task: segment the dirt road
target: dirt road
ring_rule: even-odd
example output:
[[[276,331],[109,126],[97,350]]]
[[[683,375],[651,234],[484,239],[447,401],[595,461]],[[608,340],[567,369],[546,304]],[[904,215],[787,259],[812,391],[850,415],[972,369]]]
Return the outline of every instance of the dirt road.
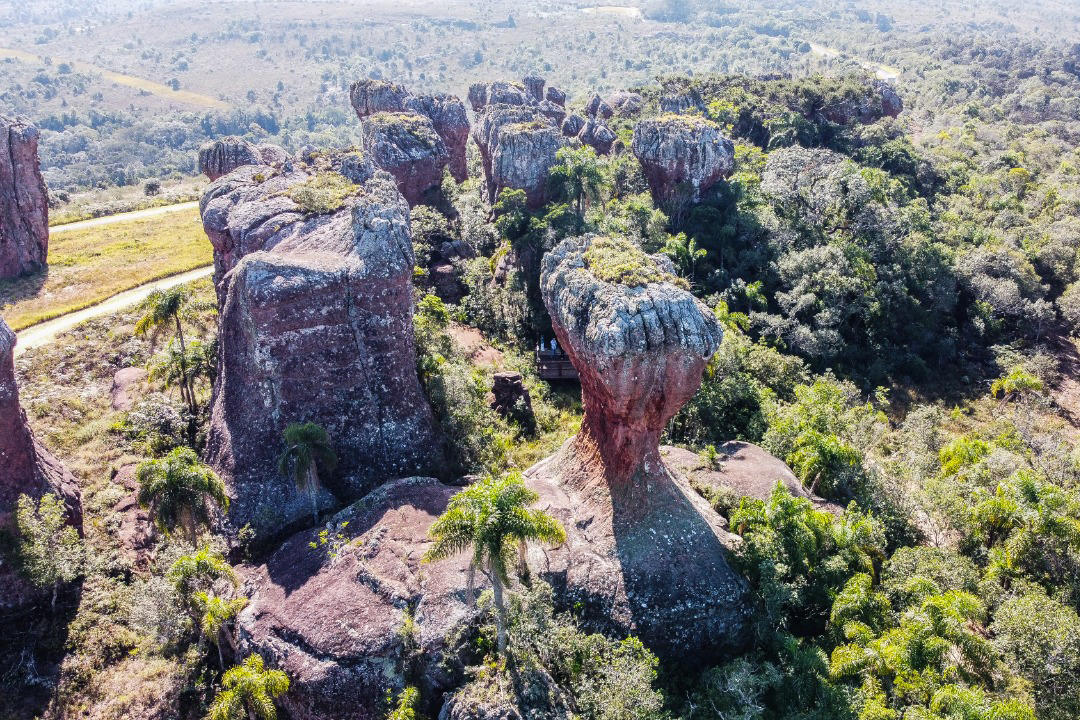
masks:
[[[49,228],[50,235],[92,227],[147,218],[198,207],[199,201],[189,202],[106,216],[55,226]]]
[[[90,307],[29,327],[17,333],[17,342],[14,353],[16,357],[30,349],[42,346],[54,340],[57,335],[71,329],[77,325],[90,319],[119,311],[136,304],[146,298],[154,290],[165,289],[210,276],[213,272],[213,265],[148,283],[116,295]]]

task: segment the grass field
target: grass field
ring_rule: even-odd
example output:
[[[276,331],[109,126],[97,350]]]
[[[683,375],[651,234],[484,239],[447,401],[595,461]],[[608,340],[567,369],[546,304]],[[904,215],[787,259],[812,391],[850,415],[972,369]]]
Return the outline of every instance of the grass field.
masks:
[[[18,330],[100,302],[118,293],[148,282],[210,264],[213,260],[211,245],[202,228],[197,207],[164,215],[59,233],[50,238],[48,270],[43,273],[0,282],[0,314],[13,329]]]

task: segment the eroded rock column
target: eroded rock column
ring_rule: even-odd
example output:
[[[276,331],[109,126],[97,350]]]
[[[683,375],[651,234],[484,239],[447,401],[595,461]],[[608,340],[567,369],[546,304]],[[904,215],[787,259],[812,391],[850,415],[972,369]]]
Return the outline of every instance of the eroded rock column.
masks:
[[[48,199],[47,190],[39,168],[38,147],[39,131],[34,127],[21,121],[0,116],[0,280],[43,270],[47,265],[48,233]]]

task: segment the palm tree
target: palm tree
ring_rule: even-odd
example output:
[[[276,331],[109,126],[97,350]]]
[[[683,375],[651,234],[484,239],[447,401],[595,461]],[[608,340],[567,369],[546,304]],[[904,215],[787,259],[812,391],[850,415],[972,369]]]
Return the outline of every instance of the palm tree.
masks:
[[[195,301],[192,290],[186,286],[178,286],[173,288],[152,291],[140,304],[138,309],[143,313],[135,326],[136,335],[150,335],[151,345],[155,344],[159,336],[168,329],[172,329],[180,348],[178,359],[180,366],[181,392],[186,402],[193,413],[196,406],[193,386],[189,380],[186,366],[188,358],[188,349],[183,329],[184,321],[197,320],[199,313],[211,307],[209,303]]]
[[[191,414],[195,415],[198,410],[194,393],[197,381],[204,376],[212,386],[216,373],[216,361],[217,353],[216,342],[204,342],[195,339],[184,349],[175,341],[170,341],[165,350],[154,357],[150,367],[150,378],[164,382],[165,387],[179,386],[182,400],[186,403]]]
[[[198,588],[209,588],[218,580],[227,579],[235,586],[237,582],[236,573],[221,553],[205,544],[199,551],[180,556],[169,569],[168,576],[182,597],[190,597]]]
[[[192,545],[197,545],[198,525],[209,526],[211,505],[216,505],[223,510],[228,510],[229,501],[224,484],[209,467],[200,462],[194,451],[186,447],[174,448],[165,458],[144,461],[137,469],[139,487],[137,499],[141,507],[149,509],[153,522],[164,534],[170,534],[178,526],[182,526],[187,538]]]
[[[332,471],[336,466],[337,458],[329,443],[328,434],[322,426],[313,422],[288,424],[283,434],[285,450],[279,458],[279,469],[282,474],[292,475],[298,489],[309,494],[314,521],[318,523],[318,491],[320,487],[318,469],[319,465],[326,471]]]
[[[583,219],[588,202],[593,202],[600,199],[604,181],[600,163],[594,149],[587,147],[576,148],[565,147],[558,150],[556,156],[557,164],[551,168],[548,182],[555,193],[573,202],[579,219]]]
[[[557,521],[542,511],[528,508],[540,496],[526,488],[520,473],[514,472],[501,479],[489,477],[470,486],[458,493],[451,499],[445,512],[432,525],[428,533],[433,543],[423,557],[426,562],[444,559],[471,548],[472,552],[469,581],[469,593],[471,601],[474,571],[479,570],[491,580],[497,613],[496,622],[499,655],[506,657],[506,611],[503,595],[504,584],[510,584],[509,568],[513,565],[516,553],[520,564],[518,569],[523,569],[525,544],[530,541],[559,544],[565,541],[565,531]]]
[[[212,705],[208,716],[208,720],[244,720],[245,716],[250,720],[276,720],[277,712],[274,700],[289,690],[290,680],[283,672],[276,670],[266,670],[262,657],[256,654],[248,656],[243,663],[228,670],[223,677],[223,689],[216,697]]]
[[[231,633],[227,628],[232,624],[239,613],[247,604],[247,598],[241,597],[229,599],[201,591],[195,594],[194,605],[200,612],[199,624],[201,637],[210,638],[217,648],[221,669],[225,669],[223,649],[223,644],[227,644],[230,648],[231,652],[235,653],[236,647]]]

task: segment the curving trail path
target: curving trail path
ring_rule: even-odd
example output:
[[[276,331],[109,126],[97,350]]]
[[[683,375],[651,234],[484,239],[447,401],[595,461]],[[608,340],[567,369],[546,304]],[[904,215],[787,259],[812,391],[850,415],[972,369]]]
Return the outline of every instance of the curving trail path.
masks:
[[[54,226],[50,226],[49,230],[50,236],[64,232],[128,221],[136,220],[199,207],[199,200],[118,214],[111,215]]]
[[[180,274],[147,283],[113,296],[95,305],[28,327],[17,333],[17,342],[14,352],[16,357],[26,351],[49,343],[58,335],[90,319],[122,310],[140,302],[155,290],[166,289],[207,277],[213,273],[214,267],[210,265]]]

